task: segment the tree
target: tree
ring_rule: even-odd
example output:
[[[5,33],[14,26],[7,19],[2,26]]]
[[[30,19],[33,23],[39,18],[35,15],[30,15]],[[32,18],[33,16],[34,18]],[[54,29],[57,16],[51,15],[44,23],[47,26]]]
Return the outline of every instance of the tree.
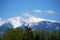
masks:
[[[3,40],[1,38],[0,36],[0,40]]]
[[[56,34],[55,30],[51,30],[49,34],[49,36],[48,40],[56,40]]]
[[[41,30],[35,30],[34,33],[34,40],[45,40],[45,35],[46,37],[45,33],[46,34],[44,30],[43,29]]]
[[[23,31],[21,29],[17,28],[16,29],[14,28],[10,28],[12,29],[7,29],[2,38],[2,40],[23,40]]]
[[[56,38],[56,40],[60,40],[60,30],[58,30]]]
[[[27,28],[29,27],[27,25],[25,28],[24,40],[33,40],[33,33],[31,28]]]
[[[39,30],[33,30],[33,34],[34,40],[39,40],[40,38],[39,34],[40,34]]]
[[[40,40],[45,40],[45,39],[46,34],[43,28],[41,31],[40,29]]]

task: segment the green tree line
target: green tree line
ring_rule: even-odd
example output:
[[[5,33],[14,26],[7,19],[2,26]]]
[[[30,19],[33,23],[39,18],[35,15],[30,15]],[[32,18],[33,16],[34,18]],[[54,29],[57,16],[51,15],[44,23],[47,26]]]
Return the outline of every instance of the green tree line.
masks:
[[[0,37],[0,40],[60,40],[60,30],[56,32],[55,30],[51,30],[50,32],[45,32],[44,29],[40,30],[32,30],[32,28],[29,28],[27,25],[25,28],[25,30],[24,30],[20,28],[8,28],[4,33],[2,37],[1,39]]]

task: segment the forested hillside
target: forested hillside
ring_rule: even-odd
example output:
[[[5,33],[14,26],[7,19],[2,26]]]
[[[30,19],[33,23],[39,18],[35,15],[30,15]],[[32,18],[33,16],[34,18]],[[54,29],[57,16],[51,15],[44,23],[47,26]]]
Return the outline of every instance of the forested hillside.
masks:
[[[60,40],[60,30],[58,31],[52,30],[49,32],[44,31],[44,29],[40,30],[32,30],[32,28],[31,28],[27,26],[26,26],[24,30],[21,28],[8,28],[4,33],[2,36],[1,38],[0,36],[0,40]]]

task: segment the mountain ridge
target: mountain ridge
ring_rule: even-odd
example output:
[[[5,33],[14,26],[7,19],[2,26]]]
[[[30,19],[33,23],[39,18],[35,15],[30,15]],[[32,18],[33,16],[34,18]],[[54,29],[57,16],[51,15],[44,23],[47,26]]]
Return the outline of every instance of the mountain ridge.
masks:
[[[14,25],[14,28],[17,28],[15,27],[20,26],[24,23],[29,24],[33,23],[37,23],[41,21],[47,21],[60,23],[60,22],[59,22],[52,20],[45,19],[32,16],[27,18],[22,18],[24,17],[16,16],[18,17],[9,18],[8,20],[4,21],[1,23],[0,22],[0,26],[7,22],[9,22]]]
[[[15,17],[11,18],[3,22],[1,26],[0,24],[0,34],[4,32],[7,28],[15,28],[20,27],[25,28],[23,27],[28,25],[29,28],[30,26],[33,30],[37,30],[44,29],[45,31],[49,31],[53,29],[54,30],[60,30],[60,22],[55,21],[51,20],[44,19],[35,17],[30,17],[26,19],[25,19],[21,17]]]

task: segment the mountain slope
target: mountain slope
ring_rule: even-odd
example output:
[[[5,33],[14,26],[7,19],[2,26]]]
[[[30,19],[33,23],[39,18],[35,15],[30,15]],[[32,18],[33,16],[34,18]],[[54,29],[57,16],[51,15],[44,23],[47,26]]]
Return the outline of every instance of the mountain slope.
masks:
[[[60,30],[60,23],[56,21],[45,19],[32,16],[27,18],[24,18],[19,16],[17,17],[10,18],[1,24],[0,22],[1,26],[0,24],[0,34],[1,34],[8,28],[13,28],[20,27],[24,28],[24,26],[28,26],[27,25],[33,29],[33,30],[37,30],[44,29],[45,31],[49,31],[53,29],[54,30]]]
[[[60,23],[47,21],[40,21],[42,22],[38,22],[37,25],[31,25],[34,27],[31,27],[35,30],[37,30],[44,29],[45,31],[56,30],[60,30]]]
[[[4,24],[0,26],[0,35],[1,35],[5,32],[7,28],[13,28],[13,25],[11,23],[8,22],[4,23]]]

